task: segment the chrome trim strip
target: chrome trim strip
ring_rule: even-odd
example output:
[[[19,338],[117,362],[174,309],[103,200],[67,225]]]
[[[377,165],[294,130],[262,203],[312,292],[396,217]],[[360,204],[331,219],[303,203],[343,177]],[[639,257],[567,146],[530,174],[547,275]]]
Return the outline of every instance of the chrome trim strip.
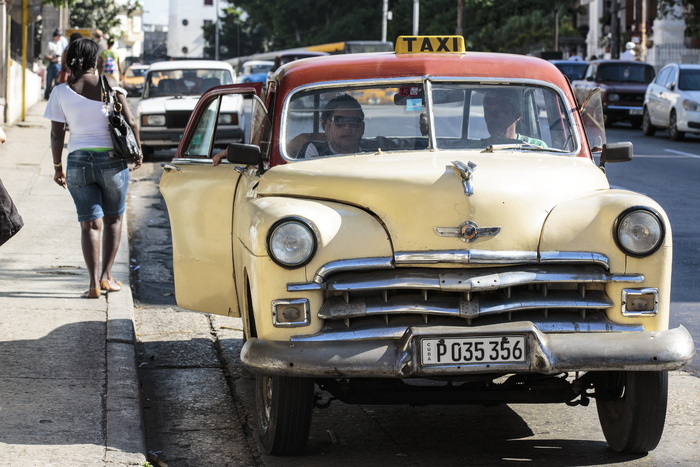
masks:
[[[447,316],[457,318],[473,319],[483,316],[528,310],[559,309],[592,310],[610,308],[614,303],[601,291],[588,291],[583,298],[575,292],[550,291],[546,297],[536,292],[513,293],[512,298],[506,301],[499,299],[477,298],[468,301],[462,296],[439,296],[423,300],[417,294],[398,296],[386,301],[379,297],[369,297],[353,300],[347,303],[340,297],[332,297],[326,301],[318,312],[318,316],[323,319],[349,319],[377,315],[396,315],[413,314],[436,316]]]
[[[540,253],[540,263],[555,263],[559,262],[574,263],[595,263],[609,269],[609,258],[605,255],[600,253],[592,252],[564,251],[548,251]]]
[[[608,274],[588,268],[580,268],[568,267],[549,270],[533,267],[526,267],[519,270],[501,272],[495,269],[484,269],[457,271],[449,270],[422,269],[417,271],[403,271],[399,270],[367,272],[360,277],[341,277],[328,281],[324,288],[334,291],[357,291],[383,289],[419,289],[448,292],[476,292],[537,283],[603,283],[616,282],[641,283],[645,280],[643,274]]]
[[[212,158],[186,158],[173,158],[170,164],[183,165],[212,165]],[[223,162],[227,163],[229,162],[224,160]],[[164,163],[160,164],[163,165]]]
[[[474,250],[448,250],[444,251],[434,251],[396,252],[394,258],[386,257],[361,258],[332,261],[321,266],[316,272],[312,282],[300,283],[288,283],[287,291],[297,291],[320,290],[329,275],[345,272],[378,269],[392,269],[397,265],[448,264],[498,264],[502,265],[513,264],[539,264],[572,263],[597,264],[609,271],[609,260],[607,256],[594,252],[580,252],[554,251],[538,253],[534,251],[496,251]],[[631,277],[644,277],[639,275],[621,275],[619,280],[612,280],[618,282],[641,282],[641,279],[627,279]]]
[[[444,251],[413,251],[395,252],[395,262],[397,265],[426,264],[438,264],[442,263],[449,264],[534,264],[538,262],[538,256],[536,251],[497,251],[475,250],[446,250]]]
[[[364,270],[369,269],[392,269],[394,266],[392,257],[374,257],[372,258],[362,258],[333,261],[325,264],[318,269],[314,277],[313,281],[319,284],[323,283],[328,275],[335,274],[340,272]]]

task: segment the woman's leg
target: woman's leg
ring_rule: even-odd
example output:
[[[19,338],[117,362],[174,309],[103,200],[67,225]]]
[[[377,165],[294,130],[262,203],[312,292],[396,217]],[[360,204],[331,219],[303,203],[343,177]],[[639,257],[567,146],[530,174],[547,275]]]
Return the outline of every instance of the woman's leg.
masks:
[[[117,286],[112,280],[111,271],[119,248],[122,230],[122,221],[123,215],[116,217],[106,216],[103,218],[104,222],[104,227],[102,251],[102,268],[100,280],[109,282],[112,288]]]
[[[100,254],[100,246],[103,223],[102,218],[80,222],[81,228],[81,243],[84,259],[88,270],[90,282],[89,289],[99,288]]]

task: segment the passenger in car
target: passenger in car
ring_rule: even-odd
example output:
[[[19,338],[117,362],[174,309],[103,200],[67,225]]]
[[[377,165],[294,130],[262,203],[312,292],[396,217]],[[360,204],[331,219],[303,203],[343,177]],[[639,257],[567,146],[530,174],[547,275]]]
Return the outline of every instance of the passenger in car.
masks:
[[[530,144],[546,148],[547,144],[544,141],[517,133],[516,128],[518,122],[522,118],[521,105],[516,91],[511,89],[496,89],[486,93],[483,103],[484,118],[490,137],[482,141],[482,144],[488,145],[495,144],[505,144],[519,142]]]
[[[312,141],[303,145],[299,153],[300,158],[356,153],[362,151],[359,145],[360,139],[364,133],[365,126],[364,121],[364,113],[361,106],[356,99],[347,94],[342,94],[328,101],[321,115],[321,124],[326,136],[326,141]]]

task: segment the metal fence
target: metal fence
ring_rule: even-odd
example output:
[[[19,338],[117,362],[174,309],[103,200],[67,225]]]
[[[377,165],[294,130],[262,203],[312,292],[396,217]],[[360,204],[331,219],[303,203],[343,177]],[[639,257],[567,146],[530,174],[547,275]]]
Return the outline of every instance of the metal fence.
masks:
[[[682,43],[675,43],[673,44],[663,44],[655,45],[647,50],[646,57],[646,62],[654,65],[657,70],[669,63],[691,63],[696,64],[700,63],[700,48],[690,48]]]

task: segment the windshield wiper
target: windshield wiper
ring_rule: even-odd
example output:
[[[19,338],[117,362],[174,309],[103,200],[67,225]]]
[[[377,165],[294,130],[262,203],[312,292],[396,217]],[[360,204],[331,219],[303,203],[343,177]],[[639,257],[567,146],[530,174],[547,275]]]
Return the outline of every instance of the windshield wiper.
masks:
[[[563,153],[567,153],[568,151],[558,149],[554,148],[545,148],[537,145],[526,143],[521,144],[496,144],[487,146],[482,152],[492,152],[504,150],[512,150],[535,151],[550,152]]]

